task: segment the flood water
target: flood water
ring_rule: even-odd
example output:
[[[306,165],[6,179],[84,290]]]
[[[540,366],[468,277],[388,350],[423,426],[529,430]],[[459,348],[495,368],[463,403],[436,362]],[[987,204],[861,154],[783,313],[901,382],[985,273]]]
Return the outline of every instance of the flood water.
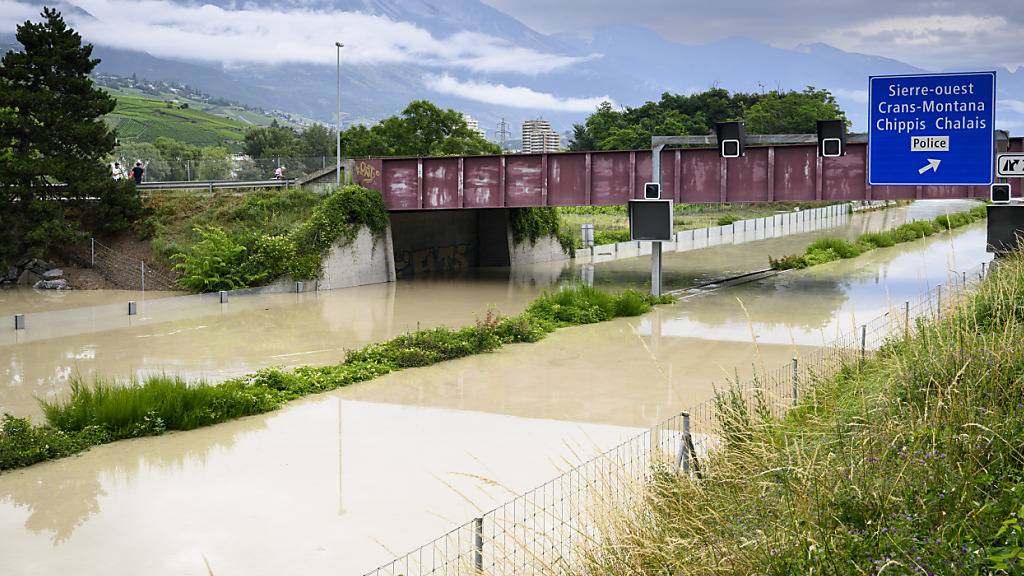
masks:
[[[291,404],[281,411],[195,431],[102,446],[78,456],[0,475],[0,573],[208,574],[207,563],[214,574],[361,574],[555,474],[580,458],[606,448],[639,427],[653,424],[710,396],[716,382],[750,373],[753,365],[776,366],[935,284],[946,283],[951,270],[966,270],[988,260],[983,223],[942,236],[872,252],[858,258],[789,273],[687,299],[640,317],[560,330],[539,343],[509,346],[499,352],[406,371]],[[214,381],[270,365],[290,366],[340,361],[346,350],[420,327],[467,324],[490,307],[515,314],[540,292],[559,283],[579,281],[583,268],[570,262],[474,273],[471,277],[415,280],[329,292],[238,297],[223,306],[211,297],[166,298],[142,302],[140,316],[130,319],[121,310],[128,294],[98,295],[90,308],[29,313],[27,331],[0,330],[0,411],[40,418],[34,398],[64,395],[71,374],[129,377],[161,370]],[[963,204],[923,202],[909,207],[846,217],[832,229],[664,255],[667,288],[677,288],[766,267],[768,257],[796,253],[825,234],[850,236],[961,208]],[[641,285],[650,280],[648,257],[593,264],[593,284],[606,287]]]

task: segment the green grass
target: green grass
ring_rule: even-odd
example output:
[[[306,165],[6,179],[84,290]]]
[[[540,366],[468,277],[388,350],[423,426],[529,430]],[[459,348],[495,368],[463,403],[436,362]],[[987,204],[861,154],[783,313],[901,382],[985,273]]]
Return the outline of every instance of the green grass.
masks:
[[[153,143],[159,136],[168,137],[187,144],[198,146],[225,146],[234,151],[240,151],[249,125],[239,120],[228,118],[191,107],[183,109],[176,106],[168,107],[166,101],[147,97],[116,94],[117,105],[114,111],[105,117],[106,122],[118,131],[120,137],[127,140]]]
[[[189,430],[244,416],[272,411],[290,400],[371,379],[398,370],[429,365],[466,356],[494,351],[507,344],[536,342],[559,327],[604,321],[612,318],[645,314],[653,305],[673,302],[672,296],[654,297],[633,289],[614,294],[582,285],[543,294],[518,316],[501,317],[491,311],[472,326],[459,329],[437,328],[417,331],[348,352],[343,363],[320,367],[301,367],[292,371],[270,368],[216,385],[201,383],[190,384],[177,377],[161,375],[130,383],[73,381],[68,398],[41,403],[46,420],[45,425],[33,425],[26,419],[5,415],[0,424],[0,472],[78,453],[94,445],[129,438],[158,435],[170,430]]]
[[[937,217],[933,220],[924,220],[907,223],[888,231],[865,233],[852,243],[839,238],[823,238],[809,245],[803,254],[785,256],[777,259],[769,257],[770,266],[776,270],[797,269],[804,268],[838,260],[853,258],[867,251],[877,248],[890,247],[896,244],[916,240],[939,232],[952,230],[986,218],[987,211],[985,206],[978,206],[966,211]]]
[[[961,297],[935,322],[920,322],[910,336],[897,336],[866,361],[850,360],[836,375],[817,378],[798,406],[779,419],[765,408],[772,400],[751,392],[728,392],[718,395],[722,445],[701,461],[702,479],[680,476],[667,467],[656,467],[653,483],[637,487],[633,506],[603,511],[596,524],[602,530],[581,553],[585,565],[569,574],[613,574],[703,576],[826,574],[835,576],[902,575],[982,576],[1024,574],[1024,345],[1024,258],[1019,254],[1000,262],[974,295]]]

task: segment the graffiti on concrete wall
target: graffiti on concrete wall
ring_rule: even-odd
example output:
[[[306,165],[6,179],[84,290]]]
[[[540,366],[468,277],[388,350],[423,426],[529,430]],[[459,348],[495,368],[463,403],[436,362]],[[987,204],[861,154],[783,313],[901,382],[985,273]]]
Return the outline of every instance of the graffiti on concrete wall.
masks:
[[[471,244],[458,244],[448,246],[424,248],[415,250],[409,250],[395,254],[395,263],[396,273],[398,277],[436,273],[461,273],[466,271],[470,268]]]

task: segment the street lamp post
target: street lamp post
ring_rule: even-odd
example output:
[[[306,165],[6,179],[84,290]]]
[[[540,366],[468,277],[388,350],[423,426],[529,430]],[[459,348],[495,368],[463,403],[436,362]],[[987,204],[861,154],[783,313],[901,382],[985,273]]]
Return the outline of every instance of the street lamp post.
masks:
[[[341,42],[336,42],[337,64],[337,90],[336,145],[336,187],[340,187],[341,181],[341,90],[340,67],[340,49],[344,46]]]

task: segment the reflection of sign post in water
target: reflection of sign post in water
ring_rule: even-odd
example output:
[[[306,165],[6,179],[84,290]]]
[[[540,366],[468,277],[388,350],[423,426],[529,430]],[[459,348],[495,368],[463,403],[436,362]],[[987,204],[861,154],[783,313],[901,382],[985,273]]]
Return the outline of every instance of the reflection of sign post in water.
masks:
[[[628,209],[631,241],[652,241],[651,259],[652,269],[651,293],[656,296],[661,296],[661,242],[673,240],[673,222],[672,201],[657,199],[635,199],[629,201]],[[645,193],[645,196],[657,198],[657,195]]]
[[[988,185],[992,184],[995,155],[994,122],[995,94],[995,72],[878,76],[869,78],[869,108],[868,182],[872,185]]]

